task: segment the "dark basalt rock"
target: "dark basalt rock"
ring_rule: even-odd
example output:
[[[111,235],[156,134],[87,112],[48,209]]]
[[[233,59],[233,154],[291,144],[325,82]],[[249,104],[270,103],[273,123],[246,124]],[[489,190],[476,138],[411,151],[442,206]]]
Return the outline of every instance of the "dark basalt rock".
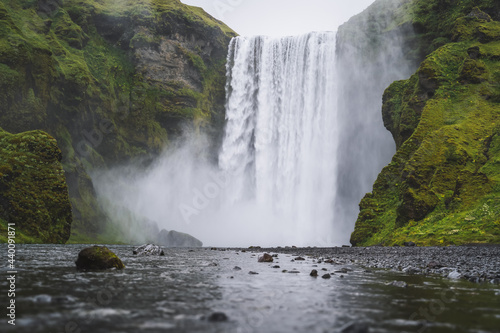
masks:
[[[107,247],[103,246],[93,246],[81,250],[75,263],[78,269],[83,270],[104,270],[113,268],[120,269],[126,268],[125,267],[121,260],[111,251]]]
[[[258,261],[259,262],[273,262],[274,260],[272,256],[266,253],[261,256],[259,256]]]
[[[208,321],[213,322],[224,322],[228,320],[228,318],[226,314],[222,312],[214,312],[208,317]]]

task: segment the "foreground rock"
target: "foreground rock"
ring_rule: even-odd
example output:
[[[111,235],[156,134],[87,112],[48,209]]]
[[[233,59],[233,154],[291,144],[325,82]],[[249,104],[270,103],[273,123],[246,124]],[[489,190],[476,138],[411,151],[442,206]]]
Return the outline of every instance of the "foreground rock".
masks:
[[[196,238],[188,234],[179,232],[173,230],[169,231],[162,229],[158,237],[158,243],[163,246],[168,247],[202,247],[203,243]]]
[[[94,246],[81,250],[75,263],[78,269],[83,270],[104,270],[113,268],[120,269],[126,268],[125,267],[121,260],[111,251],[107,247],[103,246]]]
[[[145,244],[135,249],[133,252],[134,255],[144,256],[145,255],[149,256],[152,255],[160,256],[164,256],[165,254],[162,248],[159,246],[152,244]]]

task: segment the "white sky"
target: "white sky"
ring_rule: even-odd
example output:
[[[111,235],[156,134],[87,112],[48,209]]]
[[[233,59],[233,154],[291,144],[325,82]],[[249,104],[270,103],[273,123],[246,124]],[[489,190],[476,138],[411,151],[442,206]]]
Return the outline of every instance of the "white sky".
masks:
[[[201,7],[213,16],[225,23],[239,34],[244,36],[259,35],[280,36],[304,34],[313,31],[336,31],[339,26],[353,16],[359,13],[376,0],[246,0],[180,0],[186,4]]]

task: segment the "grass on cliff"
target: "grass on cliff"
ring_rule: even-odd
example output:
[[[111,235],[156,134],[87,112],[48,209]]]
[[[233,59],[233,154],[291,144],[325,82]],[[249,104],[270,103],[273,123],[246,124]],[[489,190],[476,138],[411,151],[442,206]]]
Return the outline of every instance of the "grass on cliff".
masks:
[[[46,133],[39,131],[26,132],[14,135],[0,130],[0,217],[2,221],[2,242],[5,238],[6,223],[13,223],[16,230],[16,242],[28,242],[65,243],[69,237],[72,220],[72,213],[64,174],[61,163],[61,153],[55,140]]]
[[[224,96],[224,62],[217,56],[206,57],[200,49],[182,48],[182,35],[199,34],[201,39],[210,41],[213,47],[227,44],[226,39],[236,35],[232,30],[206,13],[200,8],[187,6],[176,0],[64,0],[61,7],[50,13],[38,11],[38,0],[0,0],[0,123],[13,133],[42,128],[57,139],[63,152],[63,164],[67,176],[74,216],[73,226],[76,234],[91,240],[101,233],[108,233],[106,218],[99,207],[88,171],[140,157],[149,157],[160,152],[173,136],[179,134],[181,121],[193,122],[197,126],[204,126],[212,122],[212,117],[220,117]],[[176,50],[201,77],[200,89],[193,89],[180,82],[156,82],[145,77],[137,70],[134,52],[140,47],[157,50],[161,40],[180,34]],[[96,144],[88,143],[89,133],[100,133],[102,120],[111,123],[113,131]]]
[[[390,165],[383,169],[374,186],[373,193],[366,196],[360,204],[361,211],[351,240],[358,245],[390,245],[413,241],[420,245],[442,245],[474,243],[500,243],[500,101],[498,97],[500,92],[500,23],[471,19],[458,19],[454,31],[459,33],[456,42],[446,44],[427,56],[417,72],[410,80],[397,82],[388,91],[392,98],[385,98],[385,112],[392,115],[390,122],[391,130],[396,138],[404,128],[399,124],[406,113],[414,111],[415,100],[424,103],[416,125],[408,139],[399,148]],[[411,85],[417,83],[417,89],[403,89],[398,87]],[[482,42],[477,40],[477,31],[481,32]]]

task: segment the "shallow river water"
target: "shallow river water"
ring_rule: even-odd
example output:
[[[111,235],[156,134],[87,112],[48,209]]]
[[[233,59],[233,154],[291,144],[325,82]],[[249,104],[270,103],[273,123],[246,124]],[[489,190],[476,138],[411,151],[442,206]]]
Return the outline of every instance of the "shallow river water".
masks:
[[[312,257],[302,261],[292,261],[296,256],[280,253],[273,263],[257,263],[257,254],[235,250],[217,251],[206,249],[166,249],[166,257],[139,257],[132,255],[132,246],[109,246],[124,262],[126,269],[101,272],[80,272],[76,270],[74,262],[83,245],[18,245],[16,259],[16,326],[7,324],[7,268],[2,264],[1,297],[2,319],[0,323],[0,332],[102,333],[107,332],[340,332],[368,332],[346,327],[356,323],[367,328],[369,332],[500,332],[500,286],[491,284],[476,284],[439,278],[408,275],[385,271],[369,271],[362,267],[317,263]],[[406,281],[407,287],[394,286],[394,281]],[[227,320],[217,321],[222,316],[212,315],[220,312],[227,316]],[[309,275],[312,269],[318,270],[319,276],[315,278]],[[325,273],[334,273],[329,280],[321,278]],[[8,252],[4,243],[0,248],[3,254]]]

